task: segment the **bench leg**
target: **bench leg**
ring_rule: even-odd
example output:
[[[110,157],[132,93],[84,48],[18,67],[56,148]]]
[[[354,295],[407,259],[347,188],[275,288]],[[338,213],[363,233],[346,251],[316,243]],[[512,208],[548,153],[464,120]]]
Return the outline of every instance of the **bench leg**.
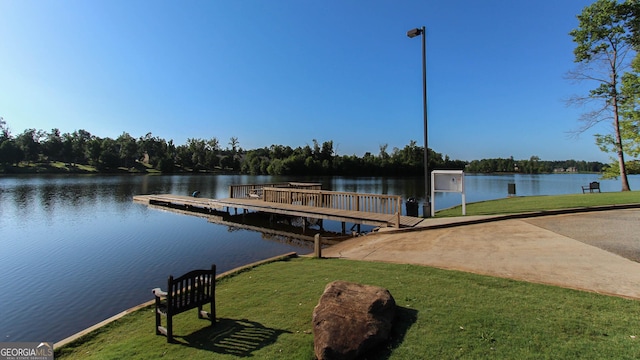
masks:
[[[155,327],[156,331],[156,335],[160,335],[162,334],[160,330],[161,322],[161,316],[158,311],[156,308],[155,321],[156,326]]]
[[[211,301],[211,325],[214,326],[216,322],[216,307],[215,298],[215,294],[214,292],[214,296]],[[215,292],[215,287],[214,290]]]
[[[172,316],[168,314],[167,317],[167,342],[169,343],[173,342],[172,320]]]
[[[155,303],[155,311],[156,335],[163,335],[162,331],[160,330],[161,326],[161,317],[162,315],[160,311],[160,307],[161,303],[160,299],[156,296]]]

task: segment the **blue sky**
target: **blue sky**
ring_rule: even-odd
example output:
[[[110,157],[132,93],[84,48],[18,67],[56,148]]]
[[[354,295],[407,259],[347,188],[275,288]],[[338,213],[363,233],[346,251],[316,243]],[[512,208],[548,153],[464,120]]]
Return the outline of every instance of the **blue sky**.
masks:
[[[378,154],[381,145],[402,148],[412,140],[423,146],[421,41],[406,37],[408,29],[427,26],[429,147],[454,159],[468,160],[497,157],[527,159],[534,155],[544,160],[578,159],[608,162],[609,156],[595,147],[593,134],[611,131],[603,124],[574,138],[568,133],[581,127],[578,118],[586,109],[567,107],[564,100],[575,94],[585,94],[593,84],[573,84],[564,77],[573,67],[573,44],[568,32],[577,26],[576,16],[592,0],[549,0],[527,1],[499,0],[368,1],[342,0],[148,1],[131,0],[61,1],[0,0],[0,113],[15,136],[29,127],[49,131],[56,126],[64,133],[84,128],[96,136],[116,138],[125,131],[136,138],[149,133],[182,145],[189,138],[216,138],[227,148],[230,137],[237,137],[241,148],[252,149],[278,144],[294,147],[332,140],[338,155]]]

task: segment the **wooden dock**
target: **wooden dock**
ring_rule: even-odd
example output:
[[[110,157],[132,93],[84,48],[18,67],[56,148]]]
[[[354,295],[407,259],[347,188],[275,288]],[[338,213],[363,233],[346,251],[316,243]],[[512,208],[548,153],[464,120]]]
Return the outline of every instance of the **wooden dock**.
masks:
[[[231,197],[224,199],[212,199],[168,194],[154,195],[142,195],[134,196],[134,201],[144,204],[199,211],[225,211],[230,213],[231,209],[247,212],[251,211],[305,218],[338,221],[343,223],[351,223],[357,225],[369,225],[381,227],[413,227],[422,222],[422,218],[401,215],[401,200],[400,196],[326,191],[302,186],[292,187],[260,187],[258,192],[256,187],[250,191],[239,191],[232,186],[230,190],[230,195],[244,197]]]

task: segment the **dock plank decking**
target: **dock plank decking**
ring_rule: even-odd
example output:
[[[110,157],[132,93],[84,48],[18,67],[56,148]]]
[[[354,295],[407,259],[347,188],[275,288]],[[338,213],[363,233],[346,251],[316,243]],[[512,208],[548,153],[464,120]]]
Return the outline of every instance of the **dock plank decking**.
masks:
[[[168,194],[160,194],[158,195],[137,195],[132,199],[136,202],[149,205],[156,205],[172,207],[195,208],[202,210],[211,210],[228,211],[232,208],[247,211],[252,211],[329,220],[384,227],[414,227],[421,222],[422,218],[391,214],[339,209],[333,208],[271,202],[256,198],[236,198],[214,199]]]

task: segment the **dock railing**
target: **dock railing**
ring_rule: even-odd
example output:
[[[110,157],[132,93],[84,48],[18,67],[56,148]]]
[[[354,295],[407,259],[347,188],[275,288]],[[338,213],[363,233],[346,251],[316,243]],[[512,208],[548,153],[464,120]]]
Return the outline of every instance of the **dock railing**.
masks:
[[[323,190],[294,189],[288,188],[264,187],[262,190],[262,200],[268,202],[287,204],[293,204],[316,207],[365,212],[395,215],[401,213],[402,196],[396,195],[367,194],[346,192],[339,192]]]
[[[229,198],[263,198],[263,188],[283,188],[319,190],[321,189],[322,184],[318,183],[288,182],[284,183],[250,184],[229,185]]]

